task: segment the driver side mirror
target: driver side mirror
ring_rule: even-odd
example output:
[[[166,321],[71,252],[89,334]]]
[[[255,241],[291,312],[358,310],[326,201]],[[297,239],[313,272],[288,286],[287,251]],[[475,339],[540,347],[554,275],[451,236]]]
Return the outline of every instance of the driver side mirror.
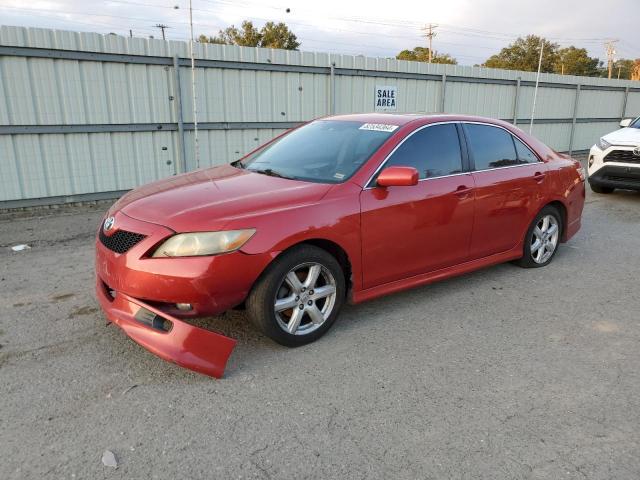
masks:
[[[627,118],[620,121],[619,126],[623,128],[628,127],[629,127],[630,124],[632,120],[633,119]]]
[[[419,173],[414,167],[396,166],[384,168],[377,178],[377,186],[383,187],[396,186],[408,186],[417,185],[419,177]]]

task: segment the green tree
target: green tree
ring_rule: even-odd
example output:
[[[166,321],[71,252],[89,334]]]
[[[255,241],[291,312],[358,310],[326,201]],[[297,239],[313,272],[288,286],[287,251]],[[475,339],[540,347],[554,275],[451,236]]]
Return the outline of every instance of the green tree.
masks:
[[[233,25],[223,30],[219,31],[218,35],[213,37],[204,35],[199,36],[198,41],[202,43],[211,43],[254,47],[277,48],[281,49],[296,50],[300,45],[295,34],[291,32],[287,25],[281,22],[280,23],[268,22],[259,30],[255,27],[251,21],[244,20],[239,29]]]
[[[568,75],[591,76],[600,76],[600,71],[601,61],[597,58],[589,57],[585,48],[577,48],[574,46],[558,49],[556,63],[554,69],[555,73]]]
[[[490,68],[497,68],[513,70],[533,71],[537,71],[540,53],[541,40],[544,45],[543,57],[541,68],[541,72],[553,73],[558,57],[558,45],[540,37],[533,35],[529,35],[524,38],[519,38],[507,47],[503,48],[499,53],[490,57],[482,66]]]
[[[612,78],[617,79],[617,78],[624,79],[632,79],[632,74],[634,70],[635,62],[638,62],[638,60],[624,59],[620,59],[614,63],[612,74]],[[608,76],[608,70],[604,68],[603,76]]]
[[[260,46],[267,48],[274,48],[292,50],[297,50],[300,45],[295,34],[289,30],[286,24],[281,22],[277,24],[273,22],[267,22],[262,29],[261,32],[262,37]]]
[[[218,37],[210,37],[203,34],[202,34],[198,37],[197,42],[201,43],[224,44],[226,43],[220,38]]]
[[[412,50],[404,50],[397,54],[396,58],[402,60],[406,60],[424,62],[428,62],[429,56],[429,48],[417,46]],[[445,64],[450,64],[457,65],[457,60],[448,54],[438,54],[438,52],[434,51],[432,57],[432,63]]]

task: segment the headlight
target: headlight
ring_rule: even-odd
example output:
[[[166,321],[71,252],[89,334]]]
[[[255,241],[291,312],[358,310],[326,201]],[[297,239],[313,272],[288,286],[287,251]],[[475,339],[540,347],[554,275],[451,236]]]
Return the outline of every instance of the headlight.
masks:
[[[213,255],[230,252],[238,249],[244,245],[255,233],[255,229],[246,229],[244,230],[239,230],[215,232],[205,232],[177,234],[171,237],[161,244],[155,251],[152,256],[155,257],[180,257]]]
[[[600,149],[604,151],[605,150],[611,146],[611,144],[604,139],[604,137],[600,138],[597,144]]]

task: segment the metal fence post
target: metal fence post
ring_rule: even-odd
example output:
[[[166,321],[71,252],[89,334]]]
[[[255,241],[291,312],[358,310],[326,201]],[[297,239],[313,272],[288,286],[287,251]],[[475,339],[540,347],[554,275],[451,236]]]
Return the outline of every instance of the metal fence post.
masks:
[[[577,84],[575,96],[573,113],[571,129],[569,143],[569,155],[572,155],[573,149],[573,145],[575,132],[577,115],[581,88],[581,84]]]
[[[336,99],[335,66],[335,62],[332,62],[330,66],[330,113],[331,115],[335,114],[336,110]]]
[[[441,97],[440,112],[443,113],[445,112],[446,86],[446,83],[447,77],[446,73],[442,73],[441,88]]]
[[[622,107],[621,116],[621,120],[623,120],[625,116],[626,112],[626,108],[628,99],[629,91],[629,86],[628,86],[626,87],[625,88],[624,97]]]
[[[519,97],[521,82],[521,77],[518,77],[515,84],[516,88],[515,92],[513,110],[513,125],[517,124],[518,109],[519,103]]]
[[[175,81],[175,107],[177,116],[178,132],[178,147],[179,161],[176,162],[177,168],[176,167],[177,173],[183,173],[187,171],[186,160],[186,154],[185,147],[186,143],[183,118],[181,86],[179,66],[179,58],[177,55],[173,57],[173,61]]]

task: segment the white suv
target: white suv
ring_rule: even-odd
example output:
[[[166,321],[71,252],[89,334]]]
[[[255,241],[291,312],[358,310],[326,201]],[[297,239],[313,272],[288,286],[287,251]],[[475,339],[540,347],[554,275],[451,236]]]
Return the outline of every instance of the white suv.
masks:
[[[601,193],[610,193],[616,188],[640,190],[640,116],[634,120],[624,119],[619,123],[622,128],[604,136],[591,148],[588,161],[589,184],[594,192]]]

